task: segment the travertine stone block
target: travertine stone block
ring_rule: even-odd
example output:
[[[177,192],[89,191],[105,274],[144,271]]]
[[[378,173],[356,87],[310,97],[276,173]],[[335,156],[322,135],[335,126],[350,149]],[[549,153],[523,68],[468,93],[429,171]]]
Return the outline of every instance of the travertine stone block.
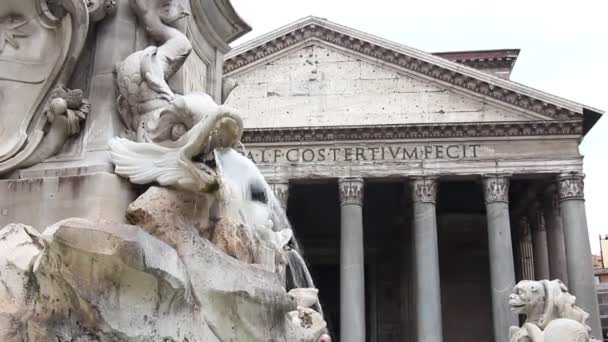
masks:
[[[138,226],[172,246],[176,246],[182,230],[186,229],[186,226],[192,227],[202,235],[210,239],[212,235],[209,231],[210,223],[210,210],[215,200],[212,196],[202,193],[198,194],[154,186],[152,186],[132,203],[128,207],[126,212],[129,222]]]
[[[71,217],[80,217],[95,220],[102,218],[116,222],[125,222],[125,211],[130,202],[135,198],[133,187],[125,180],[116,175],[105,173],[95,173],[93,174],[59,177],[47,177],[24,179],[12,179],[0,180],[0,227],[14,222],[18,222],[32,226],[39,230],[55,222]]]

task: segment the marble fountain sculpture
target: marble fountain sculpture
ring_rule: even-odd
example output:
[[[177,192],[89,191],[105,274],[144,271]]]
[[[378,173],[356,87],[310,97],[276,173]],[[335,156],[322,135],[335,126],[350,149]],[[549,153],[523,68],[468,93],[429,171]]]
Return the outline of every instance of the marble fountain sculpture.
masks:
[[[520,315],[525,315],[526,319],[521,327],[514,326],[510,328],[510,342],[600,342],[591,336],[591,328],[585,324],[589,315],[575,304],[576,298],[568,292],[567,288],[560,280],[544,281],[522,280],[515,286],[508,302],[512,311]]]
[[[205,93],[177,94],[166,82],[182,66],[192,49],[189,38],[170,25],[186,13],[175,1],[130,0],[130,5],[141,25],[156,44],[132,53],[115,69],[118,91],[117,108],[129,133],[110,141],[110,153],[117,174],[148,188],[126,209],[129,224],[69,217],[40,231],[16,222],[0,229],[0,341],[164,341],[186,342],[239,341],[329,341],[316,290],[301,256],[287,218],[270,188],[254,164],[237,151],[244,124],[235,110],[217,104]],[[58,134],[51,136],[55,129],[42,133],[36,146],[51,145],[44,153],[52,153],[86,116],[88,103],[66,89],[59,89],[49,103],[46,120],[61,126]],[[18,163],[4,166],[5,170],[36,161],[25,157]],[[63,1],[82,6],[85,1]],[[105,1],[107,10],[115,2]]]

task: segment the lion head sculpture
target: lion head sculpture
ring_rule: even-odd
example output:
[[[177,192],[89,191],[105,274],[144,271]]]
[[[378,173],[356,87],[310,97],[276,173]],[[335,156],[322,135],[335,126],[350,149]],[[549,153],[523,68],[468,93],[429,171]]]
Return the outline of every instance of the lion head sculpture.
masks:
[[[523,280],[518,283],[513,289],[513,291],[509,298],[509,303],[511,310],[517,314],[522,314],[530,317],[537,309],[544,307],[545,299],[545,293],[543,285],[539,281]]]
[[[567,318],[578,322],[586,326],[585,321],[590,315],[575,305],[576,297],[570,294],[567,287],[559,280],[542,280],[540,281],[522,280],[513,288],[513,292],[510,296],[509,303],[512,311],[518,314],[526,315],[526,323],[533,323],[543,329],[552,321],[559,318]]]

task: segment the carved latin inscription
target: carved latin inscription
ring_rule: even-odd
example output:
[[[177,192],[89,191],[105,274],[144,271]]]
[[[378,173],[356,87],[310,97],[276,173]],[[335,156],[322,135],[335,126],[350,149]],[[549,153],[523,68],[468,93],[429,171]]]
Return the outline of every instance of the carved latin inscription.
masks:
[[[577,172],[572,172],[559,175],[558,180],[558,191],[560,200],[577,199],[584,199],[584,174]]]
[[[508,203],[509,187],[509,179],[507,176],[499,175],[489,175],[483,177],[483,183],[485,199],[486,203],[500,202],[504,202]]]
[[[339,180],[340,205],[353,204],[362,205],[363,195],[363,179],[359,178],[343,178]]]
[[[481,157],[482,146],[477,144],[444,144],[414,145],[387,144],[374,146],[341,146],[278,148],[252,148],[248,150],[247,157],[258,164],[271,163],[288,163],[349,162],[398,161],[421,160],[431,159],[436,160],[476,159]]]
[[[436,199],[438,184],[436,177],[422,177],[420,178],[414,178],[412,182],[412,193],[414,202],[435,203]]]

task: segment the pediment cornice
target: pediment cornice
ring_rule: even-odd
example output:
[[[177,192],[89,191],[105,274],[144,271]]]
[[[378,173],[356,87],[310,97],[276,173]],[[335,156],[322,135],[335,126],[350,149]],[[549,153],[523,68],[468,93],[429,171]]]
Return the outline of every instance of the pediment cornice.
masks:
[[[224,75],[229,76],[249,66],[266,60],[270,57],[294,46],[316,41],[342,48],[396,67],[405,69],[410,72],[489,99],[555,120],[581,120],[585,109],[601,114],[602,112],[565,99],[494,76],[431,54],[392,42],[315,17],[309,17],[268,34],[236,48],[227,55],[224,64]]]
[[[540,121],[463,123],[441,124],[391,125],[358,126],[318,127],[279,128],[262,128],[246,129],[241,141],[246,144],[269,143],[304,142],[339,141],[357,141],[427,139],[489,138],[501,138],[551,136],[567,136],[580,137],[583,131],[582,121],[578,120],[565,120],[561,121]]]

